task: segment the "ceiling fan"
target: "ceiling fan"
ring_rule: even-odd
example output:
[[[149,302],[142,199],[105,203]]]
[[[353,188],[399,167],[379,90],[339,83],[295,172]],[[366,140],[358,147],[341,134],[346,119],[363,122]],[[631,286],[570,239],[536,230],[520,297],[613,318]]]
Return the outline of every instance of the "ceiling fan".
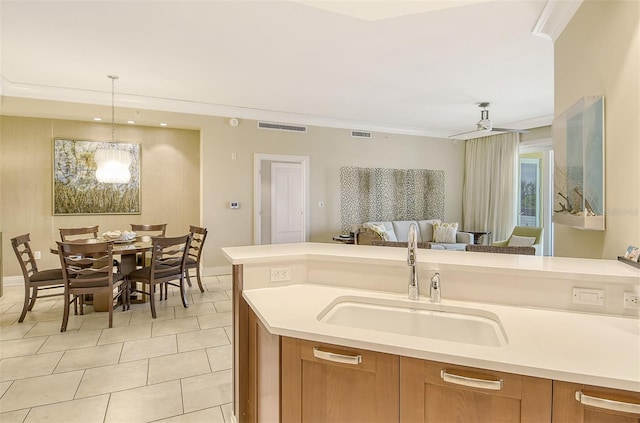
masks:
[[[495,133],[516,132],[520,133],[529,132],[527,130],[504,128],[494,128],[489,117],[489,109],[490,103],[486,102],[482,102],[477,105],[481,108],[481,119],[476,124],[477,130],[469,131],[448,136],[451,138],[462,139],[467,139],[478,138],[478,137],[491,135],[491,133]]]

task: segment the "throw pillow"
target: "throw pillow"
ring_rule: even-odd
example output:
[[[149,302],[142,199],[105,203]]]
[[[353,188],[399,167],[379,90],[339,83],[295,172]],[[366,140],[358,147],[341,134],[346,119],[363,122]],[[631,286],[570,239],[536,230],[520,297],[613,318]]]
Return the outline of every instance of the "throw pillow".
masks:
[[[522,236],[512,235],[508,243],[508,246],[533,246],[534,243],[536,239],[535,237],[526,237]]]
[[[389,240],[385,226],[382,224],[378,224],[368,223],[363,226],[372,230],[378,234],[385,240]]]
[[[434,233],[434,242],[439,243],[456,243],[456,234],[458,226],[458,222],[454,223],[433,223]]]

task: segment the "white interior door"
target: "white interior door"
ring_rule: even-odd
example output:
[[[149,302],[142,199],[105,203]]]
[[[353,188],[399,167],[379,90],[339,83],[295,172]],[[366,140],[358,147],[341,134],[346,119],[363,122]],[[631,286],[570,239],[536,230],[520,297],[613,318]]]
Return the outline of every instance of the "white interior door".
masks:
[[[304,180],[303,167],[301,163],[284,163],[272,162],[271,167],[271,244],[285,243],[304,242],[305,238],[304,211]]]

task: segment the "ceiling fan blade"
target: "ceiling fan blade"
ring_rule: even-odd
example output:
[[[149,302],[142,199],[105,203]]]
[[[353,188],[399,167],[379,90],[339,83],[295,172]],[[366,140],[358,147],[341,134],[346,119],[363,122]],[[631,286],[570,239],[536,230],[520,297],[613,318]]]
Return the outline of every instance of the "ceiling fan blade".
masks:
[[[492,132],[489,130],[472,130],[474,131],[469,131],[461,133],[450,135],[449,134],[449,138],[457,138],[462,139],[473,138],[471,137],[467,137],[467,136],[472,134],[477,135],[474,137],[479,137],[483,135],[488,135]]]
[[[529,131],[530,130],[524,129],[520,129],[500,128],[492,128],[492,132],[501,132],[520,133],[528,133]]]

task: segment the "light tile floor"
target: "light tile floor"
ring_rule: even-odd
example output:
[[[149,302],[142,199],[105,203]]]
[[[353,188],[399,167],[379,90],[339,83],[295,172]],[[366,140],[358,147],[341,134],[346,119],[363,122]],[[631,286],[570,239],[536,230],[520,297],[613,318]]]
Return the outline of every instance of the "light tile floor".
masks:
[[[148,303],[131,305],[131,310],[125,312],[119,307],[114,311],[113,328],[109,329],[107,312],[93,312],[92,306],[85,307],[85,315],[70,316],[67,332],[60,333],[63,306],[61,297],[39,299],[23,323],[17,323],[23,303],[23,286],[7,286],[0,300],[0,423],[68,422],[91,423],[153,422],[174,423],[201,422],[231,422],[232,379],[231,372],[231,275],[204,277],[205,294],[195,286],[188,289],[189,308],[184,309],[177,288],[170,291],[168,301],[156,301],[158,317],[152,320]]]

